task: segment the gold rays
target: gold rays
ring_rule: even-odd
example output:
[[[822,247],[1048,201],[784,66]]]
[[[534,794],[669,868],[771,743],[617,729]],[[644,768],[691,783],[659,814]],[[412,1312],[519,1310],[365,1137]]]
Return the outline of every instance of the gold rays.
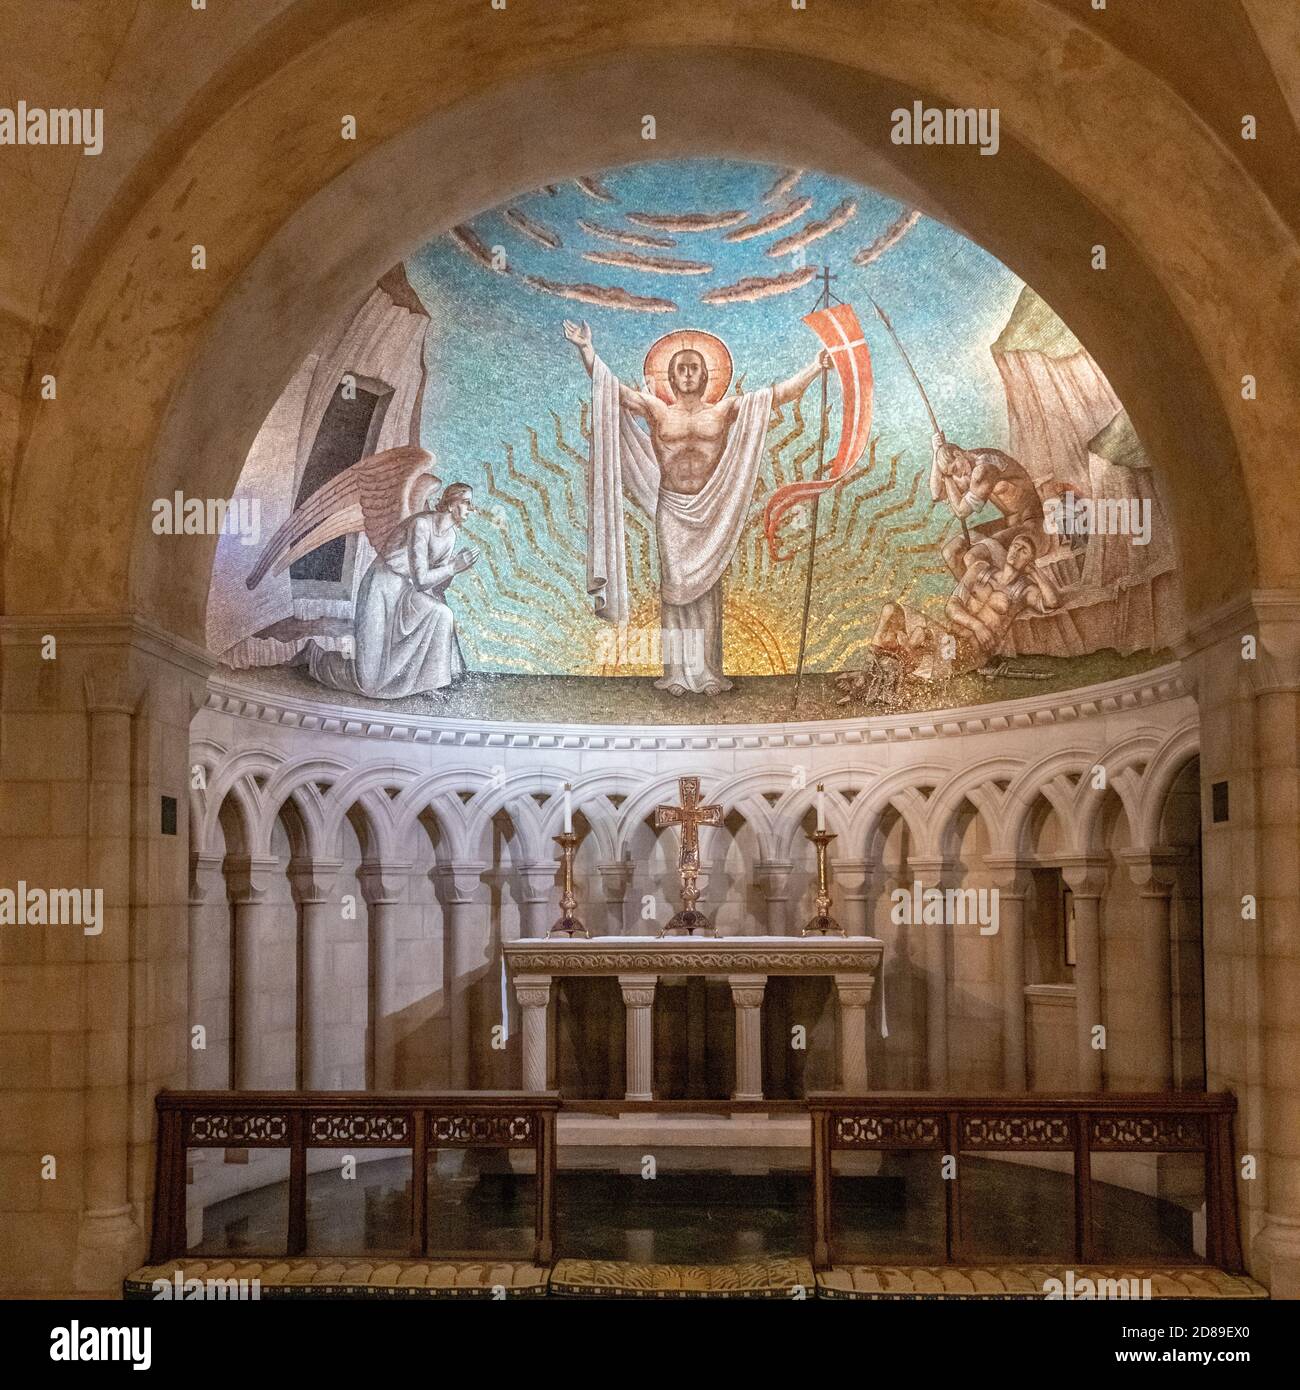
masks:
[[[533,674],[652,676],[660,673],[658,580],[651,521],[629,504],[625,509],[631,615],[626,629],[616,629],[596,618],[585,591],[586,474],[590,440],[589,407],[582,401],[573,430],[552,410],[552,431],[526,427],[527,456],[504,443],[502,460],[484,463],[479,509],[466,526],[468,537],[484,551],[479,564],[457,580],[455,594],[458,624],[473,664],[481,669]],[[904,454],[878,455],[878,435],[853,479],[822,497],[806,661],[808,671],[846,670],[871,638],[882,603],[895,598],[924,609],[942,604],[947,571],[937,557],[943,530],[920,469],[903,468]],[[776,410],[752,507],[724,585],[725,667],[736,675],[782,675],[795,670],[811,511],[804,508],[803,529],[786,530],[796,554],[788,561],[772,561],[763,534],[763,504],[775,488],[813,476],[817,428],[795,402],[788,411]]]

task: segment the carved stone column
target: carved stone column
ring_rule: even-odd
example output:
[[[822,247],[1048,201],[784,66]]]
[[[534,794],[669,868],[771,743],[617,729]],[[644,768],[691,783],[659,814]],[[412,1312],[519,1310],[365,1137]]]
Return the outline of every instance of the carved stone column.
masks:
[[[103,908],[98,934],[79,937],[84,944],[84,985],[86,997],[83,1202],[75,1267],[79,1288],[105,1288],[106,1278],[121,1277],[120,1261],[139,1246],[141,1235],[130,1195],[128,1159],[130,1136],[130,1021],[132,950],[131,937],[132,725],[139,695],[124,679],[85,677],[85,691],[89,725],[86,815],[86,886],[103,890]]]
[[[233,1001],[234,1033],[232,1040],[234,1085],[237,1090],[271,1089],[284,1079],[276,1074],[276,1059],[269,1053],[267,1019],[263,1015],[261,952],[269,921],[276,908],[268,901],[280,872],[280,862],[272,857],[228,856],[225,867],[230,897],[234,905],[234,973],[231,986]]]
[[[327,1003],[329,992],[329,926],[339,909],[332,909],[328,899],[343,861],[319,858],[314,860],[290,860],[289,881],[298,913],[301,978],[299,994],[301,1005],[298,1032],[298,1084],[301,1089],[313,1090],[333,1089],[327,1050]]]
[[[789,882],[793,869],[793,861],[759,861],[756,866],[755,873],[758,884],[764,895],[767,908],[767,934],[771,936],[784,936],[792,934],[790,914]]]
[[[452,1089],[471,1089],[475,1046],[489,1046],[489,1029],[481,1028],[481,1038],[475,1028],[475,994],[491,963],[490,926],[475,900],[482,887],[481,876],[488,866],[480,863],[438,866],[433,872],[444,911],[444,955],[449,1004],[450,1062],[450,1084]]]
[[[761,1013],[767,976],[746,974],[727,976],[735,1013],[735,1084],[733,1100],[758,1100],[763,1098],[762,1069],[762,1036]]]
[[[635,866],[628,860],[597,865],[602,884],[602,892],[606,910],[608,934],[621,935],[626,933],[625,905],[627,893],[631,885]]]
[[[625,1100],[653,1100],[653,1008],[657,979],[655,975],[628,974],[617,976],[625,1007],[626,1031],[626,1081]]]
[[[358,870],[358,879],[368,911],[373,987],[371,1015],[373,1022],[373,1061],[372,1086],[376,1089],[394,1089],[397,1085],[400,1032],[399,1017],[404,1004],[400,989],[400,942],[398,918],[407,893],[411,863],[382,863],[364,862]]]
[[[836,902],[834,912],[848,936],[869,936],[868,919],[874,882],[874,866],[869,860],[855,859],[834,859],[829,866],[829,875]]]
[[[199,1024],[204,1027],[207,1046],[200,1052],[192,1047],[192,1034],[187,1039],[187,1079],[191,1089],[215,1089],[228,1087],[231,1082],[228,1048],[222,1065],[215,1054],[213,1033],[217,1020],[204,1017],[202,982],[203,942],[206,913],[225,901],[222,855],[191,853],[190,860],[188,919],[187,1020],[189,1031]]]
[[[1121,856],[1139,893],[1141,925],[1142,994],[1146,1024],[1141,1041],[1134,1053],[1143,1065],[1135,1080],[1136,1089],[1157,1091],[1172,1090],[1174,1085],[1172,983],[1172,947],[1170,938],[1171,898],[1179,864],[1185,856],[1181,851],[1163,846],[1122,852]]]
[[[540,1092],[548,1090],[548,1063],[549,1053],[548,1018],[552,980],[550,976],[520,975],[514,979],[515,995],[521,1010],[522,1028],[522,1086],[525,1091]]]
[[[860,1096],[867,1092],[869,1083],[867,1059],[867,1009],[871,1001],[874,981],[857,976],[836,976],[834,980],[839,1009],[840,1065],[840,1089],[847,1095]]]
[[[1106,881],[1107,860],[1081,856],[1061,862],[1062,873],[1073,895],[1075,930],[1076,1053],[1079,1091],[1100,1091],[1103,1086],[1103,1051],[1093,1046],[1093,1029],[1105,1022],[1102,1013],[1101,931],[1101,903]]]
[[[558,900],[556,887],[557,865],[552,861],[540,861],[521,865],[518,871],[519,899],[521,905],[522,935],[527,938],[543,938],[547,935],[553,915],[559,911],[551,905]]]
[[[1027,1090],[1027,1061],[1024,922],[1025,900],[1031,886],[1030,864],[1012,858],[1000,859],[989,857],[985,862],[998,893],[998,946],[1001,952],[1002,1007],[1002,1085],[1005,1090],[1018,1093]]]
[[[949,1076],[948,1039],[948,970],[950,928],[945,925],[912,922],[910,930],[924,932],[926,977],[926,1070],[927,1090],[940,1091],[947,1089]],[[930,887],[943,888],[946,865],[942,860],[909,860],[909,867],[915,881],[921,883],[922,891]],[[904,880],[899,886],[910,891],[913,884]]]

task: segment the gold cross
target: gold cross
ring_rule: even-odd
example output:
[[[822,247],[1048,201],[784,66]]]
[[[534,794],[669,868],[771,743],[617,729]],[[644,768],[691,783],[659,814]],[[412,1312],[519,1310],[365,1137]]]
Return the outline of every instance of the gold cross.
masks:
[[[702,825],[717,826],[723,823],[723,807],[719,804],[700,805],[700,779],[696,777],[683,777],[679,779],[679,806],[660,805],[655,808],[655,828],[660,829],[673,824],[681,826],[681,842],[679,856],[679,869],[696,868],[700,865],[698,827]]]

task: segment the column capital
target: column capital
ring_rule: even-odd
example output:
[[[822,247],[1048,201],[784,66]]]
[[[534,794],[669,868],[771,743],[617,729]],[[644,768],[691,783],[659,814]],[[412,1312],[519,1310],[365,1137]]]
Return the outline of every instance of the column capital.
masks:
[[[828,858],[828,872],[831,879],[846,898],[860,898],[873,890],[877,866],[872,860],[849,858]]]
[[[1151,847],[1120,850],[1119,857],[1127,867],[1134,885],[1140,890],[1142,896],[1168,896],[1176,882],[1179,868],[1187,859],[1189,851],[1175,847],[1155,846]]]
[[[112,713],[133,717],[139,709],[144,696],[144,684],[139,679],[125,672],[114,672],[103,669],[83,674],[83,686],[87,711],[92,715]]]
[[[412,866],[411,862],[391,861],[386,862],[371,861],[361,863],[357,875],[362,894],[368,905],[373,906],[395,903],[403,900]]]
[[[521,903],[548,903],[556,884],[559,865],[554,861],[536,861],[520,865],[517,870]]]
[[[291,859],[288,869],[289,881],[295,902],[300,904],[321,903],[327,901],[339,871],[343,866],[342,859],[313,858],[315,859]]]
[[[854,975],[833,975],[834,985],[839,1003],[843,1007],[852,1007],[865,1008],[871,1003],[874,987],[874,977],[865,977],[854,973]]]
[[[619,974],[617,978],[625,1006],[637,1008],[648,1008],[653,1006],[658,976],[651,974]]]
[[[610,903],[620,903],[624,901],[635,872],[635,865],[629,860],[598,864],[597,869],[602,881],[602,889],[605,900]]]
[[[985,856],[984,864],[992,883],[998,890],[1000,895],[1008,897],[1023,897],[1030,891],[1032,870],[1037,867],[1036,861],[1016,856]]]
[[[907,867],[913,877],[925,881],[932,886],[938,886],[946,876],[953,872],[954,866],[951,860],[940,857],[908,857]]]
[[[265,901],[280,872],[280,861],[274,857],[240,855],[225,857],[224,869],[230,896],[237,904],[256,904]]]
[[[763,1005],[767,975],[738,974],[726,976],[732,997],[733,1005],[737,1008],[759,1008]]]
[[[546,1008],[549,1003],[553,980],[552,976],[530,975],[518,975],[512,982],[516,998],[521,1008]]]
[[[788,882],[794,868],[793,860],[758,860],[754,869],[755,880],[768,901],[785,899],[788,895]]]
[[[449,904],[462,905],[471,902],[481,887],[483,873],[490,867],[484,863],[467,862],[458,864],[438,865],[431,873],[434,882],[441,887],[444,898]]]
[[[219,854],[190,853],[189,862],[189,902],[196,905],[207,902],[213,898],[222,882],[223,856]]]
[[[1076,898],[1099,898],[1103,893],[1109,868],[1109,860],[1102,856],[1075,855],[1061,857],[1055,860],[1054,866],[1060,870],[1066,884]]]

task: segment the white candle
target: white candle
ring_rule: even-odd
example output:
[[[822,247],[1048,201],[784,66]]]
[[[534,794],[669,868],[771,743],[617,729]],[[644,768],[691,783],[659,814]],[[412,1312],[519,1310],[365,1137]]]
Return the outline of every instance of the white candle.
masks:
[[[564,789],[564,833],[568,834],[572,832],[572,810],[571,791],[570,784],[565,784]]]
[[[825,796],[823,784],[818,784],[817,791],[817,800],[816,804],[817,814],[817,831],[822,833],[825,829]]]

